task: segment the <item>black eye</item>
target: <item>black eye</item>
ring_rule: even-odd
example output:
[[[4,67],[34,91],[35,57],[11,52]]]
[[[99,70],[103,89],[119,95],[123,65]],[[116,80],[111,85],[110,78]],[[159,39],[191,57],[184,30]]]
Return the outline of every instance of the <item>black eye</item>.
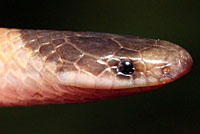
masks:
[[[120,72],[124,74],[132,74],[134,71],[134,66],[132,62],[127,60],[123,60],[119,62],[118,67],[118,72]]]

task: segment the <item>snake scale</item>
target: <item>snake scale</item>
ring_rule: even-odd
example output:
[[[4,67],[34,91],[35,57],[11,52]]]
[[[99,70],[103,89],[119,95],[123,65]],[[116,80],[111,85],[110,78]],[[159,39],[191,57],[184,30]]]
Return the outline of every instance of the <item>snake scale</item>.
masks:
[[[193,62],[189,53],[181,47],[173,43],[167,41],[144,38],[130,35],[125,35],[105,33],[87,32],[56,31],[52,30],[38,30],[16,29],[0,28],[0,106],[24,106],[44,104],[78,103],[104,99],[118,96],[131,94],[151,90],[162,86],[177,79],[191,70]]]

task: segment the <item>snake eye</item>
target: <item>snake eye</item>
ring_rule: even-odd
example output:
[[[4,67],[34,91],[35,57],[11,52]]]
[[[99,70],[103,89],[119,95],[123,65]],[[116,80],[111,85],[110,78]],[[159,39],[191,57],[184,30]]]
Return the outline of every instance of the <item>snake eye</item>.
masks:
[[[133,73],[135,68],[134,67],[133,63],[131,61],[127,60],[123,60],[119,62],[118,67],[117,69],[119,70],[117,71],[126,75],[129,75]]]

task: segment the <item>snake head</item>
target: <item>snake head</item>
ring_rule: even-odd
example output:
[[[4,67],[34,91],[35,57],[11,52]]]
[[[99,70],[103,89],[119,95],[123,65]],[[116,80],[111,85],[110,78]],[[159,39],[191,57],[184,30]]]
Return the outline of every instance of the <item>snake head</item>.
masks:
[[[84,32],[59,31],[47,30],[25,30],[0,28],[0,76],[0,90],[0,106],[28,105],[56,103],[74,103],[109,98],[116,96],[126,95],[154,89],[162,86],[177,79],[190,71],[193,64],[193,61],[190,55],[186,50],[175,44],[166,41],[143,38],[135,36],[104,33]]]
[[[179,78],[191,70],[193,63],[193,61],[190,55],[186,50],[179,46],[168,41],[143,39],[139,38],[134,43],[130,38],[129,40],[121,39],[117,41],[121,44],[125,44],[124,47],[117,51],[114,56],[107,61],[109,67],[105,73],[99,78],[101,79],[95,82],[100,84],[98,84],[98,88],[102,88],[103,84],[105,88],[113,89],[113,92],[116,92],[116,94],[127,94],[145,91],[154,89],[162,86]],[[136,43],[140,44],[140,46],[135,46]],[[127,64],[121,64],[127,61]],[[134,44],[131,44],[132,41]]]
[[[57,69],[56,78],[67,86],[73,88],[73,90],[78,89],[85,92],[85,91],[89,90],[90,94],[100,96],[108,96],[130,94],[154,89],[162,86],[177,79],[191,70],[193,61],[190,55],[186,50],[179,46],[167,41],[150,39],[127,35],[121,35],[101,33],[83,32],[76,33],[69,33],[73,36],[67,34],[66,43],[62,44],[56,49],[58,56],[61,60],[61,64],[56,65]],[[51,41],[55,43],[55,40]],[[103,93],[103,95],[99,93]]]

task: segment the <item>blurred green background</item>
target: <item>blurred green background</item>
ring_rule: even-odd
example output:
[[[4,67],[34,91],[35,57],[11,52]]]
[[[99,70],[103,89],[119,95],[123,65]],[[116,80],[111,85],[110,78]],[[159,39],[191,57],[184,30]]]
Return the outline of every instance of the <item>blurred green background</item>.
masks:
[[[27,107],[18,107],[0,108],[0,134],[87,134],[91,133],[96,134],[119,134],[123,133],[144,134],[196,134],[200,133],[200,73],[199,65],[200,61],[199,55],[200,47],[200,0],[77,0],[53,1],[49,0],[31,1],[16,1],[8,0],[0,2],[0,27],[30,28],[31,29],[50,29],[80,31],[88,31],[105,32],[125,34],[129,34],[158,39],[156,38],[167,40],[179,44],[190,52],[194,60],[194,66],[192,72],[172,83],[164,87],[154,91],[111,99],[103,101],[98,101],[81,104],[72,104],[54,105]]]

